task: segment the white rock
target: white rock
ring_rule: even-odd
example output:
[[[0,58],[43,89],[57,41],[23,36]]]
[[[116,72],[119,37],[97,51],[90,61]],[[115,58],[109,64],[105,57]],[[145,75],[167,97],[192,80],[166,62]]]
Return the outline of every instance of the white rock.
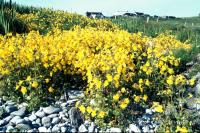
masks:
[[[46,127],[40,127],[38,128],[39,132],[48,132]]]
[[[94,122],[92,122],[88,129],[89,132],[94,132],[95,128],[95,126]]]
[[[84,124],[82,124],[79,128],[79,132],[88,132],[88,131]]]
[[[143,132],[149,132],[149,128],[150,127],[146,126],[142,128]]]
[[[141,132],[139,128],[134,124],[130,124],[129,126],[129,130],[132,132],[140,133]]]
[[[61,132],[67,132],[67,127],[61,127]]]
[[[60,120],[58,117],[55,117],[54,119],[53,117],[52,124],[57,124],[61,121]]]
[[[33,113],[30,117],[29,115],[29,120],[31,121],[35,121],[37,118],[38,117],[34,114]]]
[[[113,127],[109,129],[108,132],[114,133],[112,132],[117,133],[121,132],[123,131],[119,128],[115,128]],[[106,132],[107,132],[107,131],[106,130]]]

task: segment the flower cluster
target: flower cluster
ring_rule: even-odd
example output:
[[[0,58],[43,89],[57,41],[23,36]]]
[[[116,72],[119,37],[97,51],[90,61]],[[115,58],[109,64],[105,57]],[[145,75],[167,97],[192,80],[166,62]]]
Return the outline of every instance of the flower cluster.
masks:
[[[47,94],[58,91],[65,82],[65,78],[69,75],[81,75],[83,80],[87,82],[85,94],[85,99],[81,102],[77,103],[77,106],[84,115],[88,118],[95,118],[101,124],[105,123],[110,124],[122,124],[127,116],[137,109],[133,104],[143,103],[151,106],[158,112],[164,112],[164,107],[162,102],[166,100],[175,93],[175,86],[183,86],[188,83],[193,84],[192,80],[188,81],[183,75],[175,75],[174,68],[179,65],[179,59],[175,58],[173,54],[173,50],[179,48],[190,48],[189,44],[182,43],[169,35],[161,35],[155,38],[146,37],[139,33],[135,34],[131,34],[125,31],[116,29],[112,31],[90,27],[83,29],[78,26],[72,30],[62,31],[56,28],[51,32],[41,36],[38,31],[33,31],[25,35],[19,35],[13,36],[9,34],[5,36],[0,36],[0,74],[8,78],[15,76],[8,85],[14,84],[16,93],[22,93],[26,98],[30,96],[32,91],[37,91],[38,98],[43,94]],[[55,25],[60,24],[56,21],[64,21],[56,18]],[[61,17],[63,12],[57,12]]]

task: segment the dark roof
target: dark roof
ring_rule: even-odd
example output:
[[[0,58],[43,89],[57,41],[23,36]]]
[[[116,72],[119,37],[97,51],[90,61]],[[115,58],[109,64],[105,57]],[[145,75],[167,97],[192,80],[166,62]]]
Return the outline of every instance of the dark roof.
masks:
[[[103,15],[102,12],[86,12],[87,16],[88,15],[94,14]]]

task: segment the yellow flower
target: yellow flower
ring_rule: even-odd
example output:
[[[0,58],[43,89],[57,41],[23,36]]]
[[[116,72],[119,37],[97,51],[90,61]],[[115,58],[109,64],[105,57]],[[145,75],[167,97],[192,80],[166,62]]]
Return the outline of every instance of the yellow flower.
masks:
[[[18,85],[16,85],[16,90],[18,90],[20,86]]]
[[[110,82],[112,81],[112,76],[109,74],[107,74],[106,77],[109,83]]]
[[[176,130],[175,132],[186,133],[188,132],[188,129],[186,127],[182,127],[178,126],[177,125]]]
[[[145,83],[145,85],[150,86],[150,81],[147,79]]]
[[[96,110],[93,110],[91,114],[92,117],[95,117],[96,115]]]
[[[120,96],[119,96],[118,92],[117,94],[113,95],[113,99],[114,101],[118,101]]]
[[[38,83],[37,81],[33,81],[31,85],[33,88],[37,88],[39,84]]]
[[[26,79],[26,81],[30,81],[31,80],[31,76],[28,76]]]
[[[195,83],[195,79],[193,78],[190,80],[189,81],[190,86],[193,86]]]
[[[161,106],[158,102],[153,102],[153,104],[152,108],[156,110],[155,111],[160,113],[164,112],[163,108],[162,104]]]
[[[23,80],[19,80],[18,84],[21,86],[23,82]]]
[[[167,79],[167,84],[172,85],[173,85],[174,80],[173,82],[174,79],[173,76],[169,76]]]
[[[125,93],[126,91],[127,90],[123,87],[121,90],[122,93]]]
[[[106,114],[104,111],[100,111],[98,115],[99,118],[104,118]]]
[[[87,107],[87,112],[90,114],[92,112],[92,108],[91,107]]]
[[[136,96],[136,94],[134,97],[134,101],[138,103],[140,100],[140,96]]]
[[[124,101],[124,103],[129,104],[130,102],[131,101],[127,98],[125,98]]]
[[[46,78],[45,81],[47,83],[49,83],[50,79]]]
[[[106,87],[110,84],[109,83],[107,79],[104,83],[104,87]]]
[[[26,94],[27,92],[27,88],[23,86],[22,85],[21,90],[22,94]]]
[[[86,110],[84,106],[82,104],[79,108],[80,111],[84,114]]]
[[[143,100],[146,102],[148,98],[148,96],[146,94],[143,96]]]
[[[51,94],[52,93],[54,92],[54,89],[51,87],[49,87],[48,90]]]
[[[123,109],[124,109],[128,106],[127,105],[125,102],[121,102],[120,104],[120,108]]]

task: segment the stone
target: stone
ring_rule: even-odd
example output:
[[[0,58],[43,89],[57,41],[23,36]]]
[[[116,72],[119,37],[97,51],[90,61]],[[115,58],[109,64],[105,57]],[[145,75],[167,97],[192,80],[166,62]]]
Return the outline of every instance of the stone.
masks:
[[[74,128],[73,128],[68,132],[76,133],[78,131]]]
[[[147,126],[143,126],[145,127],[142,127],[143,132],[149,132],[149,127]]]
[[[75,90],[69,90],[68,93],[69,99],[79,99],[84,97],[84,95],[83,91]]]
[[[79,99],[71,99],[73,100],[68,100],[66,103],[65,107],[68,106],[74,106],[75,104],[78,100]]]
[[[26,113],[26,108],[24,107],[22,108],[17,111],[12,112],[11,115],[15,116],[19,116],[23,117]]]
[[[14,127],[12,126],[7,126],[6,132],[10,132],[14,130]]]
[[[31,126],[27,124],[19,124],[15,126],[17,127],[16,128],[20,129],[20,131],[27,131],[31,129]]]
[[[42,111],[38,111],[34,114],[38,117],[41,118],[45,117],[46,114]]]
[[[52,132],[60,132],[60,127],[57,126],[59,125],[55,125],[52,129]]]
[[[60,121],[61,120],[57,117],[56,117],[52,119],[52,124],[54,124],[54,125],[59,123]]]
[[[67,132],[68,128],[67,130],[67,127],[61,127],[61,132]]]
[[[71,123],[72,126],[76,127],[80,125],[81,122],[82,124],[83,119],[82,121],[81,115],[78,109],[77,111],[77,108],[73,107],[68,111],[70,112],[68,112]]]
[[[23,119],[19,119],[17,120],[16,121],[16,125],[19,124],[27,124],[27,121]]]
[[[52,114],[47,116],[50,118],[53,118],[58,117],[58,114]]]
[[[130,132],[134,132],[139,133],[142,131],[138,128],[140,127],[138,127],[134,124],[130,124],[129,127]]]
[[[186,66],[190,67],[194,65],[194,62],[192,61],[187,63],[186,62]]]
[[[9,100],[7,101],[6,101],[5,105],[10,106],[14,106],[16,103],[10,100]]]
[[[29,105],[28,104],[24,102],[18,105],[20,109],[21,108],[25,108]]]
[[[38,117],[34,114],[33,114],[28,117],[30,121],[35,121],[37,118]]]
[[[22,118],[20,116],[16,116],[14,117],[10,120],[10,123],[16,125],[16,122]]]
[[[48,106],[50,107],[43,108],[43,110],[45,113],[50,115],[51,114],[58,113],[62,110],[59,108],[54,107],[52,106]]]
[[[94,132],[95,130],[95,125],[93,121],[90,126],[88,128],[88,132]]]
[[[106,130],[106,132],[109,132],[114,133],[112,132],[117,133],[121,132],[123,131],[119,128],[112,127],[112,128]]]
[[[88,130],[83,123],[78,129],[79,129],[79,132],[84,132],[82,133],[88,132]]]
[[[9,105],[5,107],[5,111],[10,114],[12,112],[17,110],[17,107],[14,105]]]
[[[0,127],[6,125],[8,123],[4,120],[0,120]]]
[[[154,112],[150,109],[146,109],[146,114],[148,114],[152,115],[153,113]]]
[[[200,96],[200,81],[195,87],[195,92],[196,96]]]
[[[47,117],[43,117],[42,120],[42,125],[45,125],[43,126],[50,124],[51,122],[51,118]]]
[[[195,110],[200,110],[200,98],[190,98],[187,102],[186,104],[188,108],[188,109]]]
[[[41,121],[39,117],[37,120],[36,118],[36,125],[37,123],[40,127],[41,125]]]
[[[7,116],[4,120],[6,124],[14,117],[12,116]]]
[[[45,127],[40,127],[38,128],[39,132],[47,132],[47,128]]]
[[[4,127],[0,127],[0,132],[6,132],[6,128]]]

